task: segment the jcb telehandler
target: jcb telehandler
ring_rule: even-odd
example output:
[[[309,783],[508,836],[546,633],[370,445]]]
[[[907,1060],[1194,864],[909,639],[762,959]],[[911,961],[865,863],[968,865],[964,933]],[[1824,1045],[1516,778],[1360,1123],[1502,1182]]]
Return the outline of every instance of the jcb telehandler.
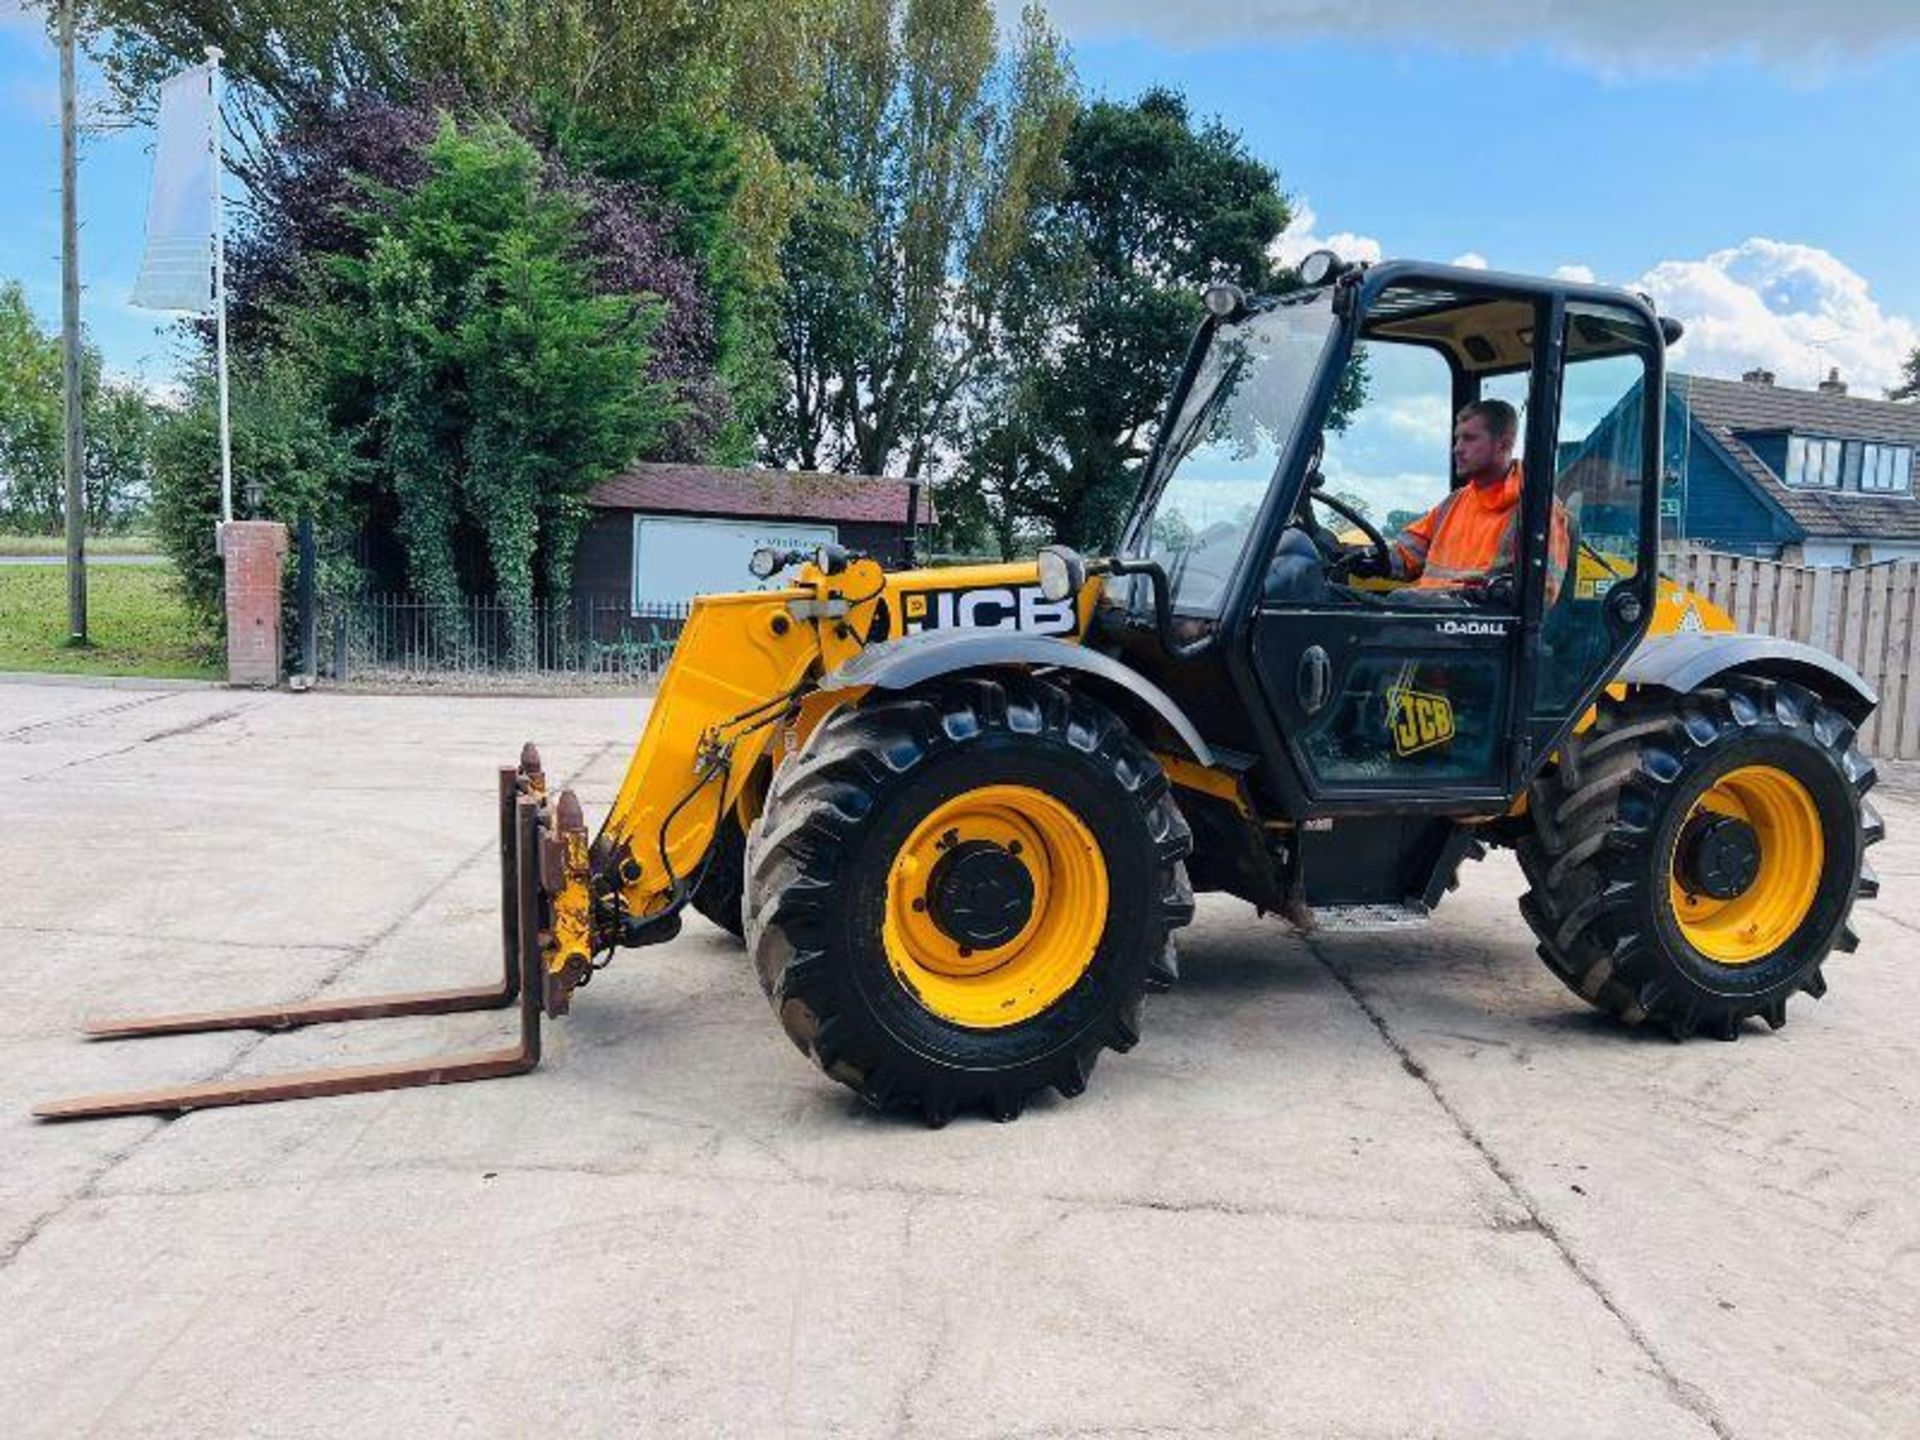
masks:
[[[1828,953],[1856,945],[1848,912],[1875,885],[1864,853],[1882,829],[1865,796],[1875,772],[1854,738],[1877,698],[1850,668],[1804,645],[1735,632],[1723,613],[1658,577],[1665,348],[1680,332],[1643,298],[1607,288],[1408,262],[1348,267],[1323,252],[1302,265],[1297,289],[1261,298],[1216,285],[1171,396],[1119,547],[1106,558],[1050,546],[1030,563],[896,572],[845,551],[755,555],[755,574],[787,585],[696,601],[612,810],[595,833],[571,792],[551,793],[532,746],[500,779],[505,971],[490,987],[96,1025],[112,1036],[246,1028],[520,1005],[520,1043],[497,1052],[81,1099],[43,1107],[47,1118],[162,1111],[485,1077],[536,1065],[541,1011],[556,1017],[615,949],[671,940],[689,903],[743,935],[781,1028],[823,1071],[876,1105],[912,1109],[938,1124],[964,1106],[1011,1119],[1037,1090],[1080,1094],[1104,1048],[1127,1051],[1140,1035],[1143,995],[1176,981],[1174,933],[1192,917],[1194,889],[1226,891],[1303,927],[1373,926],[1423,918],[1487,844],[1515,847],[1529,887],[1519,904],[1549,968],[1586,1001],[1628,1023],[1733,1039],[1750,1016],[1779,1027],[1794,993],[1822,994]],[[1350,492],[1323,479],[1368,389],[1409,356],[1440,375],[1432,499],[1447,493],[1446,416],[1498,391],[1523,410],[1524,475],[1508,568],[1483,584],[1420,589],[1355,578],[1357,556],[1386,561],[1389,543]]]

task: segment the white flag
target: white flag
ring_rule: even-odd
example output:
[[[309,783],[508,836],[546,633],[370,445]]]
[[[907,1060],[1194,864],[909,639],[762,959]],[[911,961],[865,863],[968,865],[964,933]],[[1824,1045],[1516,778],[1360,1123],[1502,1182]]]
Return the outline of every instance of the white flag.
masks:
[[[153,185],[150,197],[146,249],[131,300],[134,305],[159,310],[206,312],[212,308],[215,253],[213,210],[215,124],[217,120],[212,91],[213,66],[201,65],[179,73],[162,83],[158,116]]]

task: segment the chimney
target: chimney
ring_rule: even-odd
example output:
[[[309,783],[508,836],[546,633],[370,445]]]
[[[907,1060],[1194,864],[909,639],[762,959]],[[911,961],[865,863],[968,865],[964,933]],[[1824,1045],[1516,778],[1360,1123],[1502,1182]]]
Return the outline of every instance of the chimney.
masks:
[[[1831,367],[1827,378],[1819,383],[1817,388],[1820,393],[1839,396],[1845,396],[1848,392],[1848,386],[1840,377],[1837,367]]]
[[[1767,386],[1772,386],[1775,382],[1775,373],[1763,368],[1754,368],[1742,374],[1742,381],[1749,384]]]

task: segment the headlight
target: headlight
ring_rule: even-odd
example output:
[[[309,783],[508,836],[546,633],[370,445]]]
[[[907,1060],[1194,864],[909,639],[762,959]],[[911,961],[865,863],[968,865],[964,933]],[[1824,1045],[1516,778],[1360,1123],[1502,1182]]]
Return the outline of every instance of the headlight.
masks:
[[[849,558],[849,552],[836,544],[821,544],[815,551],[814,564],[823,575],[835,575],[844,570]]]
[[[752,553],[749,560],[748,569],[755,578],[763,580],[770,578],[779,572],[784,566],[784,555],[770,547],[758,547]]]
[[[1245,309],[1247,294],[1237,285],[1222,282],[1210,285],[1203,292],[1203,304],[1210,313],[1222,321],[1231,320]]]
[[[1086,562],[1078,553],[1069,547],[1058,545],[1042,547],[1037,558],[1039,587],[1044,598],[1054,602],[1065,600],[1077,594],[1086,582],[1087,574]]]
[[[1302,284],[1308,287],[1319,286],[1334,278],[1346,267],[1335,252],[1323,249],[1312,252],[1302,258],[1297,267],[1297,272]]]

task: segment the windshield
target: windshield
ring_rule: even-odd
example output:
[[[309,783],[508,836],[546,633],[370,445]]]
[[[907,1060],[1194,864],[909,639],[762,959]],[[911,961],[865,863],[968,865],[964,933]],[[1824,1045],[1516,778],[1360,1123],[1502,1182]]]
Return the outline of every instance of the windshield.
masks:
[[[1285,296],[1261,313],[1219,327],[1169,433],[1157,468],[1163,479],[1132,531],[1130,550],[1159,561],[1168,573],[1174,607],[1187,612],[1218,613],[1230,578],[1296,423],[1334,323],[1330,288]]]

